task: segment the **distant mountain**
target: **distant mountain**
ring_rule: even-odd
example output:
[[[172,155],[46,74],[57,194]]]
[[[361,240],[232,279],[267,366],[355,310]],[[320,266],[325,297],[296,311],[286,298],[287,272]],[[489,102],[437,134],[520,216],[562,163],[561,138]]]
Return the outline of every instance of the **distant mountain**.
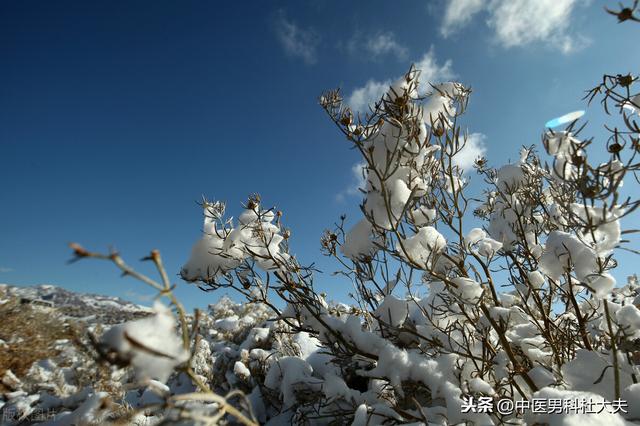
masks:
[[[90,323],[115,324],[147,316],[152,312],[151,308],[135,304],[117,297],[99,295],[84,293],[77,293],[52,285],[41,285],[26,287],[14,286],[7,284],[0,284],[0,299],[17,298],[27,301],[42,300],[51,302],[57,311],[64,315],[75,318],[82,319]]]

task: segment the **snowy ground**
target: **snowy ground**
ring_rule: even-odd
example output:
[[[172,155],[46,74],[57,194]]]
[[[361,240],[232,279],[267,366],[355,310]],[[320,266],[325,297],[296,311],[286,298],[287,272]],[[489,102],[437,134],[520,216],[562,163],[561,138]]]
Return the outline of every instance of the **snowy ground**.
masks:
[[[319,340],[302,331],[291,335],[282,322],[270,320],[270,312],[265,305],[237,305],[224,297],[197,321],[198,336],[194,341],[194,355],[189,362],[194,374],[219,394],[226,394],[235,389],[241,390],[247,398],[239,398],[233,402],[260,423],[279,424],[375,424],[390,423],[390,418],[400,418],[397,413],[385,409],[384,395],[390,398],[406,398],[386,388],[383,381],[370,379],[379,376],[395,377],[405,390],[411,390],[410,382],[443,376],[441,383],[431,383],[434,388],[447,386],[446,378],[455,368],[448,369],[444,357],[437,361],[419,360],[411,351],[397,350],[372,333],[368,333],[368,346],[382,345],[377,371],[349,372],[324,350]],[[64,305],[49,307],[20,305],[18,296],[43,296],[43,290],[50,293],[58,289],[52,287],[24,289],[1,287],[0,291],[3,322],[14,307],[28,313],[35,323],[24,324],[26,329],[55,327],[57,322],[74,328],[76,333],[72,338],[45,341],[49,356],[39,359],[18,375],[0,365],[1,386],[0,417],[2,425],[46,424],[51,425],[127,424],[204,424],[216,414],[219,406],[215,404],[170,402],[172,396],[193,392],[197,389],[192,380],[183,373],[171,373],[171,367],[160,380],[140,380],[141,374],[156,361],[150,353],[142,364],[134,358],[129,367],[121,368],[100,363],[86,336],[89,332],[112,341],[121,329],[137,332],[133,324],[153,323],[156,337],[165,313],[161,310],[149,317],[149,309],[117,300],[85,295],[65,299],[81,300],[95,309],[97,315],[73,317],[64,314]],[[606,375],[597,385],[586,379],[584,369],[599,374],[602,361],[585,350],[563,372],[575,390],[544,387],[534,397],[540,400],[599,399],[608,394],[611,377]],[[619,415],[605,411],[586,415],[530,413],[523,417],[527,424],[571,425],[575,424],[612,425],[632,424]],[[143,319],[110,328],[96,322],[100,309],[113,310],[115,305],[121,306],[123,316],[138,315]],[[638,418],[640,386],[626,383],[627,419]],[[344,304],[330,307],[333,316],[346,318],[344,334],[362,334],[359,325],[355,329],[351,309]],[[322,399],[336,402],[332,409],[353,410],[351,415],[329,417],[309,409]],[[467,393],[478,398],[495,396],[492,387],[481,379],[468,381]],[[15,329],[10,337],[0,331],[2,348],[31,345],[24,337],[25,330]],[[395,299],[395,306],[387,305],[390,322],[407,304]],[[484,413],[471,413],[477,424],[493,424]],[[185,412],[202,414],[202,419],[179,419]],[[169,348],[176,333],[157,346]],[[232,417],[218,418],[217,423],[235,423]],[[426,397],[416,392],[411,399],[424,401]],[[546,379],[542,371],[536,379],[543,386]],[[401,318],[411,319],[411,313],[405,312]],[[434,413],[438,412],[437,404],[431,401]],[[524,424],[522,419],[512,418],[517,424]],[[118,317],[112,312],[109,318]],[[153,347],[154,341],[146,340]]]

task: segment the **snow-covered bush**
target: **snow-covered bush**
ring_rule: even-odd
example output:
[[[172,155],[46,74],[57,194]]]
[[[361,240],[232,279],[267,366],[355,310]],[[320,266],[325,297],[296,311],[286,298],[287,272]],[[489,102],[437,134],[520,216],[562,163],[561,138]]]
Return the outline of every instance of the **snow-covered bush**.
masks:
[[[637,208],[635,192],[639,132],[633,79],[609,75],[590,95],[618,108],[626,128],[611,133],[606,161],[593,163],[588,151],[591,141],[581,139],[574,123],[562,131],[547,130],[543,135],[544,156],[533,147],[522,148],[518,162],[491,169],[486,158],[478,158],[474,168],[488,186],[479,201],[468,194],[469,172],[458,168],[455,159],[465,147],[466,134],[460,123],[471,91],[459,83],[421,82],[419,70],[411,68],[366,115],[357,115],[344,105],[339,90],[325,92],[320,99],[321,106],[363,158],[366,185],[363,189],[362,216],[347,229],[344,216],[336,229],[327,230],[321,239],[322,253],[335,259],[342,269],[337,276],[354,284],[354,306],[331,305],[313,288],[313,269],[302,264],[289,251],[290,233],[281,222],[282,212],[264,208],[258,195],[250,197],[237,221],[224,218],[225,204],[204,202],[205,232],[182,271],[182,278],[213,289],[234,288],[251,303],[272,309],[271,339],[302,340],[300,353],[290,354],[282,346],[248,349],[229,368],[249,392],[260,393],[260,421],[275,419],[299,422],[324,423],[329,419],[364,424],[415,422],[497,424],[509,421],[564,423],[593,419],[579,412],[544,415],[519,410],[511,413],[464,409],[470,398],[523,401],[540,398],[620,400],[623,396],[631,403],[639,398],[637,385],[640,329],[640,288],[635,280],[616,286],[616,252],[626,244],[620,222]],[[640,420],[627,406],[608,414],[607,421]],[[268,358],[262,376],[251,376],[252,360]]]

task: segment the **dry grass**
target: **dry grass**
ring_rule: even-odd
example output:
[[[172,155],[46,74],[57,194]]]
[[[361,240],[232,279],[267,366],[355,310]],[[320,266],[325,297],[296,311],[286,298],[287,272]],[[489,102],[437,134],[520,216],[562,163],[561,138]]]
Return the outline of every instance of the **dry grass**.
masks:
[[[81,337],[85,332],[84,328],[81,324],[74,322],[66,322],[57,312],[54,308],[50,308],[20,304],[17,299],[10,299],[0,306],[0,338],[7,343],[0,351],[0,378],[6,370],[10,370],[21,379],[34,362],[44,359],[55,357],[59,352],[55,347],[56,340],[67,339],[71,342],[79,342]],[[5,390],[0,383],[0,392]]]

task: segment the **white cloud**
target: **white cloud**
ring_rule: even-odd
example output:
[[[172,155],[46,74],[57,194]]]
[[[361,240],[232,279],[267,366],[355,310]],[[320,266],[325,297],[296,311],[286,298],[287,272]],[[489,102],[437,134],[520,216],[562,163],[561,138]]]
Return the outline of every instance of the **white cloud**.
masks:
[[[369,105],[372,105],[381,98],[388,89],[392,82],[398,80],[400,76],[381,81],[370,79],[364,86],[354,89],[352,93],[347,97],[347,103],[354,111],[366,112]],[[433,46],[419,60],[415,62],[416,68],[421,70],[420,81],[423,88],[428,86],[428,82],[444,81],[453,78],[455,75],[452,69],[452,63],[449,59],[442,65],[437,62]]]
[[[417,69],[421,70],[420,79],[421,84],[426,85],[431,82],[435,82],[449,80],[455,77],[455,74],[452,69],[452,62],[450,59],[445,61],[444,65],[439,65],[436,59],[433,47],[431,47],[428,52],[425,53],[420,60],[415,63]]]
[[[445,38],[468,23],[474,15],[483,9],[486,5],[486,0],[450,0],[446,9],[443,23],[441,27],[441,33]]]
[[[367,51],[374,57],[378,57],[383,55],[390,54],[394,55],[399,59],[405,59],[408,55],[408,49],[400,44],[396,41],[394,33],[390,32],[380,33],[367,41],[365,46]]]
[[[343,191],[337,194],[336,199],[341,202],[347,196],[353,196],[361,194],[360,189],[364,189],[366,185],[366,181],[364,171],[365,171],[366,163],[363,161],[353,165],[351,169],[352,175],[352,182],[350,186]]]
[[[441,34],[446,37],[468,24],[474,15],[483,10],[487,12],[488,16],[486,23],[493,30],[497,42],[507,48],[522,46],[536,42],[543,42],[564,53],[569,53],[586,46],[589,42],[584,36],[569,34],[569,25],[572,19],[572,12],[580,2],[576,0],[495,0],[490,1],[474,0],[453,0],[448,3],[441,27]]]
[[[320,41],[320,36],[310,29],[305,29],[301,28],[294,22],[288,19],[282,10],[278,14],[275,25],[275,29],[279,40],[286,53],[292,56],[300,57],[306,64],[313,64],[317,62],[317,47]]]
[[[563,46],[566,46],[568,35],[565,34],[576,0],[539,0],[533,1],[523,0],[496,1],[488,24],[494,29],[499,40],[507,47],[519,46],[536,41],[546,41],[551,40],[557,43],[560,38]]]
[[[390,79],[383,81],[369,80],[365,85],[354,90],[348,98],[347,103],[353,110],[357,111],[366,112],[369,105],[371,105],[382,97],[389,88],[392,82]]]
[[[388,55],[394,56],[399,60],[405,60],[408,56],[408,48],[398,42],[394,33],[390,31],[386,32],[379,32],[374,34],[366,35],[357,30],[347,42],[338,42],[338,48],[346,51],[349,55],[363,59],[376,60]]]
[[[466,143],[462,150],[458,154],[453,157],[453,163],[464,170],[472,170],[475,160],[480,157],[483,157],[486,152],[486,143],[485,145],[486,135],[479,133],[472,133],[467,136]]]
[[[14,269],[7,267],[0,267],[0,273],[6,273],[13,272],[14,270]]]

